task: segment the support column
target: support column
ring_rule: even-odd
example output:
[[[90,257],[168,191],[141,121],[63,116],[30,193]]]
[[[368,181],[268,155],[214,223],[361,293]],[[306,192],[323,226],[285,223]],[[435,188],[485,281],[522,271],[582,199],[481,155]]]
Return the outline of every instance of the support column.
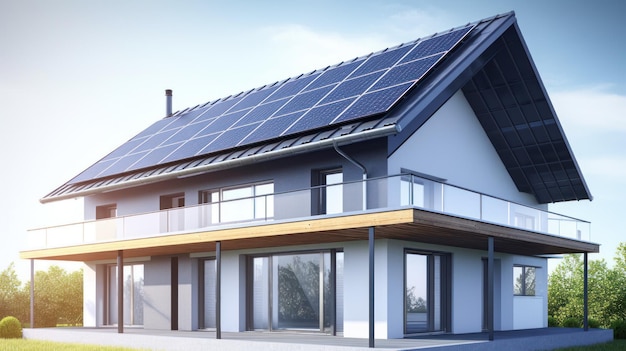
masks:
[[[589,298],[588,294],[589,290],[588,280],[589,276],[588,267],[589,262],[588,261],[587,253],[585,252],[583,255],[583,291],[583,328],[585,331],[589,331]]]
[[[216,339],[221,339],[221,241],[217,241],[215,245],[216,245],[216,292],[215,290],[216,302],[215,310],[216,316]]]
[[[330,249],[330,274],[329,278],[330,292],[330,299],[329,297],[330,305],[330,314],[331,335],[335,336],[337,335],[336,326],[337,322],[336,313],[336,297],[337,299],[336,290],[336,249]]]
[[[369,348],[375,348],[374,335],[375,327],[374,329],[375,318],[374,311],[375,307],[374,300],[374,286],[374,271],[375,267],[374,262],[374,249],[375,231],[374,227],[369,227],[369,236],[368,240],[369,244]]]
[[[118,250],[117,255],[117,293],[118,315],[118,333],[124,333],[124,301],[123,297],[124,287],[123,254],[123,250]]]
[[[494,340],[494,238],[489,236],[488,241],[488,251],[487,274],[487,324],[489,340],[492,341]]]
[[[35,275],[34,266],[34,259],[30,259],[30,328],[35,328],[34,307],[34,287],[35,283],[34,279]]]

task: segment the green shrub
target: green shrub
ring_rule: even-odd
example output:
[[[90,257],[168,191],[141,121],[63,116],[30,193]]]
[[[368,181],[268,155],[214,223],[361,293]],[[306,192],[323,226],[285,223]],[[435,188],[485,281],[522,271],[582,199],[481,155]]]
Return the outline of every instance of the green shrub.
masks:
[[[563,327],[570,328],[580,328],[582,324],[580,320],[576,318],[570,317],[568,318],[566,318],[563,322]]]
[[[0,338],[10,339],[11,338],[22,338],[22,328],[21,324],[17,318],[10,316],[8,316],[0,320]]]
[[[610,328],[613,329],[614,333],[614,338],[617,339],[626,339],[626,321],[622,320],[623,321],[615,321],[611,323]]]
[[[552,316],[548,316],[548,327],[558,327],[560,326],[558,320],[554,317]]]
[[[593,319],[588,319],[588,324],[589,328],[599,328],[601,327],[601,323],[597,320]]]

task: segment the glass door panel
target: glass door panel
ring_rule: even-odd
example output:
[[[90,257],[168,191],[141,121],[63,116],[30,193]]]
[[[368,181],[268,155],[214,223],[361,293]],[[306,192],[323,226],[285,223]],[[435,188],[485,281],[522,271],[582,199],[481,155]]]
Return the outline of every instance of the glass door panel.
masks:
[[[203,271],[204,275],[204,318],[203,323],[204,328],[216,328],[216,259],[208,259],[203,262],[204,267]]]
[[[428,259],[427,255],[408,253],[405,258],[406,259],[405,278],[406,293],[405,308],[405,321],[406,319],[405,332],[408,334],[428,331],[428,326],[429,322],[428,313]]]
[[[252,325],[253,329],[269,329],[269,286],[270,282],[269,271],[269,257],[254,257],[252,265],[252,277],[253,281],[252,292],[253,318]]]
[[[447,254],[406,252],[405,257],[405,334],[440,331],[448,329],[449,297],[448,291],[449,287],[448,258]]]
[[[322,286],[320,280],[321,262],[319,253],[309,254],[274,256],[274,262],[273,277],[276,277],[273,290],[276,301],[272,329],[320,329],[320,310]]]
[[[251,315],[249,321],[251,328],[257,330],[291,330],[332,331],[333,326],[336,331],[343,331],[343,252],[335,253],[335,268],[331,267],[331,252],[314,252],[297,254],[277,255],[262,257],[253,257],[250,264],[252,285],[249,291],[249,298],[252,304]],[[334,275],[335,281],[335,287],[331,286],[331,279]]]

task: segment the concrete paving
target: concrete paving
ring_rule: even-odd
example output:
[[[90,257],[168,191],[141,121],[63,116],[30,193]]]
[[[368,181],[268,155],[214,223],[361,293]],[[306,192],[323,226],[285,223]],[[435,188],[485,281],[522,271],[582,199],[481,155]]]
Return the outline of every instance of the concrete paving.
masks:
[[[256,350],[299,351],[361,351],[370,350],[368,339],[348,338],[323,334],[286,332],[256,332],[222,333],[222,339],[216,340],[214,332],[198,331],[189,332],[178,331],[149,330],[137,328],[126,328],[124,334],[118,334],[116,328],[44,328],[40,329],[24,329],[24,338],[32,339],[100,345],[121,346],[145,350],[162,351],[225,350],[246,351]],[[494,341],[488,341],[488,334],[482,333],[453,335],[449,334],[424,336],[401,339],[375,340],[375,348],[391,351],[407,351],[411,350],[428,351],[497,351],[504,350],[527,351],[552,350],[557,348],[606,342],[613,340],[612,330],[593,329],[587,332],[580,329],[568,328],[544,328],[527,330],[496,332]]]

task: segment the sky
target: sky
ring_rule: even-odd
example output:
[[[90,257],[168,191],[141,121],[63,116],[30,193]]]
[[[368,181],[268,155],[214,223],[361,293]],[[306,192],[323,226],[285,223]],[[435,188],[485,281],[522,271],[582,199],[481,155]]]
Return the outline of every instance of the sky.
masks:
[[[82,201],[74,199],[43,205],[38,200],[165,115],[164,89],[173,89],[174,111],[193,106],[305,73],[494,15],[514,10],[523,36],[588,185],[595,200],[550,205],[552,211],[591,221],[591,240],[601,244],[601,254],[592,254],[589,258],[612,261],[617,244],[626,241],[625,229],[621,222],[626,194],[626,31],[626,1],[513,0],[412,0],[224,1],[0,0],[0,148],[2,193],[5,200],[0,202],[3,243],[0,247],[0,271],[14,261],[20,277],[28,274],[29,262],[19,259],[19,251],[26,247],[27,229],[82,220]],[[46,269],[43,263],[36,262],[36,269]]]

